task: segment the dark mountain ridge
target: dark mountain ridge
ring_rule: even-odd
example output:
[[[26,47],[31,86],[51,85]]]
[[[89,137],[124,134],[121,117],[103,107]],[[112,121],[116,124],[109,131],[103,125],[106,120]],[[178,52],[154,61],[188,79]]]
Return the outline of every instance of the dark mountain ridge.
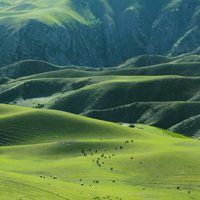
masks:
[[[60,1],[27,1],[7,2],[0,9],[0,64],[1,66],[13,63],[22,60],[30,59],[43,60],[54,64],[65,65],[69,64],[100,67],[105,66],[116,66],[131,57],[144,54],[179,55],[185,53],[198,50],[200,43],[199,35],[200,35],[200,0],[133,0],[81,0],[68,0]]]

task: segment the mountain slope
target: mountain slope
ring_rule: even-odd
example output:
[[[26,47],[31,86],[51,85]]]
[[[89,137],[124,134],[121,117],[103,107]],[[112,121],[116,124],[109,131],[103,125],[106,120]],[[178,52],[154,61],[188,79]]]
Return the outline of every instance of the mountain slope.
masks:
[[[0,137],[1,145],[38,144],[38,143],[57,142],[65,140],[71,140],[80,138],[85,137],[83,138],[92,140],[101,137],[105,139],[111,139],[113,136],[118,137],[118,133],[116,133],[117,128],[121,128],[122,133],[125,127],[114,126],[114,124],[107,122],[100,121],[79,116],[71,114],[58,111],[44,110],[39,110],[27,108],[22,108],[13,106],[5,105],[1,105],[0,108],[1,117],[0,118],[0,131],[1,129]],[[123,134],[125,135],[120,135],[120,137],[124,137],[129,136],[129,130]]]
[[[200,87],[200,79],[199,81],[200,69],[198,59],[199,55],[184,55],[168,58],[170,57],[145,55],[134,58],[115,68],[100,68],[98,69],[86,67],[72,66],[56,66],[40,61],[24,61],[2,68],[1,67],[0,92],[0,102],[36,108],[52,108],[70,112],[108,121],[130,123],[141,123],[151,125],[170,130],[177,126],[176,132],[189,136],[199,136],[199,128],[195,125],[189,130],[184,128],[185,121],[198,115],[200,111],[199,103],[200,95],[199,91]],[[156,65],[147,66],[147,63]]]
[[[1,135],[4,130],[4,138],[0,137],[0,159],[1,163],[0,168],[0,189],[1,199],[30,199],[28,198],[45,200],[70,199],[78,200],[79,199],[119,199],[128,200],[133,198],[137,200],[145,200],[151,197],[161,200],[180,199],[188,200],[192,198],[199,198],[199,154],[200,144],[198,140],[189,139],[163,130],[148,126],[138,125],[134,128],[130,128],[110,123],[78,116],[72,114],[56,111],[40,110],[4,105],[0,105],[0,123]],[[5,143],[6,138],[10,143]],[[26,132],[22,131],[26,127]]]
[[[199,114],[199,98],[200,80],[198,76],[192,77],[186,77],[173,75],[167,76],[115,76],[110,74],[118,74],[122,73],[121,68],[113,70],[93,71],[89,71],[73,69],[55,70],[57,71],[43,73],[17,79],[9,80],[0,86],[0,102],[14,104],[24,106],[40,108],[51,108],[89,116],[95,118],[116,122],[133,123],[143,123],[169,129],[174,126],[189,118]],[[191,133],[190,134],[186,131],[180,132],[179,133],[198,136],[197,132]],[[177,68],[182,69],[182,64]],[[141,67],[148,69],[153,67]],[[158,69],[163,68],[161,64]],[[198,64],[195,65],[198,69]]]
[[[5,67],[0,68],[0,71],[1,77],[5,77],[9,78],[14,79],[25,76],[47,72],[59,70],[59,67],[42,61],[30,60],[24,60],[10,65]]]
[[[99,0],[95,1],[91,0],[80,1],[74,0],[60,0],[56,1],[48,0],[29,1],[24,2],[23,0],[11,1],[2,0],[0,11],[0,41],[1,45],[0,50],[0,66],[2,66],[22,60],[29,59],[43,60],[54,64],[65,65],[71,64],[89,66],[116,66],[131,57],[147,53],[153,54],[170,55],[177,55],[190,52],[198,52],[199,42],[199,0],[193,0],[189,2],[185,0],[176,1],[172,0],[156,0],[152,1],[146,0]]]

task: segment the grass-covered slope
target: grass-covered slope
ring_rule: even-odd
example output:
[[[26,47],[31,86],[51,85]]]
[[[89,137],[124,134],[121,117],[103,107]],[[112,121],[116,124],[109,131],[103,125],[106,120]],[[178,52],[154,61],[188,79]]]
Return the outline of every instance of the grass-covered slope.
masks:
[[[114,135],[118,138],[117,128],[114,124],[110,123],[87,118],[71,114],[58,111],[46,110],[36,110],[29,108],[25,108],[6,105],[0,105],[0,111],[1,115],[0,120],[1,133],[0,134],[1,141],[1,145],[6,145],[29,144],[34,144],[43,143],[67,140],[72,140],[80,138],[91,139],[102,137],[106,139],[112,138]],[[120,137],[126,137],[126,132],[120,135]],[[124,128],[122,126],[121,131],[123,132]]]
[[[0,68],[0,77],[15,78],[13,79],[17,78],[30,75],[37,74],[45,72],[47,72],[59,70],[59,67],[43,61],[31,60],[25,60],[9,65],[5,67]]]
[[[103,81],[99,83],[95,83],[71,92],[64,93],[64,94],[56,99],[50,106],[50,107],[63,110],[67,110],[72,111],[78,114],[88,110],[88,106],[91,109],[106,109],[116,107],[134,102],[154,102],[177,101],[188,101],[194,97],[199,92],[200,82],[200,78],[187,78],[175,76],[156,76],[158,77],[150,76],[145,76],[141,77],[137,76],[138,77],[112,77],[108,80]],[[79,103],[82,101],[82,104]],[[181,89],[184,88],[184,90]]]
[[[83,69],[76,67],[77,68],[73,67],[67,69],[67,67],[58,71],[49,72],[38,74],[32,75],[31,78],[58,78],[56,77],[63,78],[72,78],[79,77],[100,76],[114,75],[121,76],[128,76],[149,75],[157,75],[155,76],[164,75],[170,75],[191,76],[200,76],[200,63],[198,62],[183,62],[177,63],[171,62],[169,63],[165,63],[147,66],[141,66],[143,67],[138,66],[130,65],[132,66],[127,65],[114,68],[105,69],[105,68],[96,69],[92,70],[90,67],[87,71],[87,68]]]
[[[199,63],[194,61],[187,63],[180,61],[183,57],[170,58],[158,56],[141,56],[134,60],[140,60],[138,66],[125,64],[116,68],[107,69],[103,68],[97,69],[89,68],[85,67],[71,66],[61,68],[39,61],[24,61],[8,67],[2,68],[0,83],[0,102],[39,108],[51,108],[89,116],[95,118],[116,122],[139,123],[143,123],[160,127],[165,129],[169,129],[177,125],[182,126],[182,122],[199,114],[200,110],[200,105],[199,101],[200,97],[200,81],[199,77],[200,71]],[[185,128],[180,128],[175,131],[190,136],[194,135],[198,136],[198,132],[195,128],[188,132]],[[144,66],[149,62],[157,64],[150,66]],[[189,57],[189,55],[185,55],[185,59]],[[26,76],[28,72],[29,76]]]
[[[199,132],[200,128],[196,115],[199,115],[200,109],[200,102],[173,102],[167,101],[169,102],[138,102],[130,104],[119,106],[114,108],[99,110],[91,110],[84,113],[84,115],[89,116],[94,118],[103,119],[109,121],[118,122],[135,123],[139,123],[153,125],[158,127],[162,127],[164,129],[169,129],[175,132],[189,136],[195,136],[199,137]],[[190,117],[194,123],[191,123]],[[185,123],[186,120],[189,123]]]
[[[198,140],[189,139],[157,128],[142,125],[138,125],[134,128],[130,128],[115,124],[92,119],[58,111],[40,110],[4,105],[0,105],[0,145],[0,175],[0,195],[2,200],[29,199],[53,200],[57,199],[76,200],[110,199],[115,200],[119,199],[128,200],[132,199],[141,200],[145,200],[151,198],[161,200],[182,199],[186,200],[200,198],[199,179],[199,168],[200,144]]]

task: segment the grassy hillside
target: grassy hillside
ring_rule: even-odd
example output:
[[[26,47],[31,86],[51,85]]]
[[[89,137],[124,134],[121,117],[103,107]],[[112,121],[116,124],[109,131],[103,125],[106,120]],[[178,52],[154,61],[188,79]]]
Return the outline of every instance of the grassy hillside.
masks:
[[[199,114],[200,108],[200,102],[183,102],[138,102],[130,104],[120,106],[108,109],[98,110],[90,110],[82,114],[91,117],[101,119],[108,121],[119,122],[148,124],[166,129],[170,129],[170,130],[181,134],[181,133],[191,137],[191,136],[196,135],[194,136],[199,137],[199,127],[197,117],[194,117]],[[194,123],[191,123],[190,117],[191,118]],[[185,124],[185,121],[189,122]]]
[[[58,71],[49,72],[33,75],[27,78],[58,78],[56,77],[63,78],[85,77],[94,76],[105,76],[109,75],[126,76],[150,75],[170,75],[191,76],[200,76],[200,63],[196,62],[190,62],[176,63],[172,62],[170,63],[166,63],[149,66],[140,67],[136,66],[133,65],[132,67],[128,65],[125,67],[110,68],[108,69],[102,68],[94,70],[88,69],[90,70],[86,70],[78,68],[62,69]]]
[[[0,127],[1,131],[0,144],[0,175],[0,191],[1,199],[39,199],[43,200],[68,199],[85,199],[89,200],[98,199],[119,199],[128,200],[133,198],[137,200],[143,200],[151,198],[160,200],[181,199],[187,200],[195,198],[200,198],[199,181],[199,168],[200,144],[198,140],[189,139],[163,130],[148,126],[138,125],[134,128],[131,128],[57,111],[43,110],[38,110],[5,105],[0,105]]]
[[[5,67],[0,68],[0,76],[4,77],[13,78],[15,79],[21,77],[30,75],[37,74],[45,72],[55,71],[61,69],[57,66],[53,65],[52,64],[41,61],[33,60],[24,60],[7,66]]]
[[[200,78],[188,78],[172,76],[157,77],[151,76],[143,77],[112,77],[108,80],[86,86],[74,91],[64,94],[56,99],[56,101],[49,106],[57,109],[66,110],[71,109],[70,111],[76,112],[78,114],[88,110],[88,105],[92,109],[106,109],[135,102],[154,102],[177,101],[188,101],[194,97],[199,91]],[[79,103],[82,101],[82,104]],[[184,90],[180,89],[184,88]]]
[[[158,56],[142,56],[139,58],[135,58],[141,65],[136,66],[126,65],[108,69],[104,68],[95,69],[86,67],[82,68],[77,66],[67,66],[62,68],[39,61],[24,61],[8,67],[2,68],[2,77],[0,80],[0,102],[36,108],[52,108],[96,118],[115,122],[136,123],[144,123],[166,129],[169,129],[177,125],[182,126],[182,122],[199,114],[200,84],[199,74],[200,70],[199,63],[194,61],[187,63],[179,61],[184,57],[169,58]],[[192,136],[198,136],[198,131],[194,128],[189,131],[184,128],[178,128],[176,132]],[[145,67],[146,63],[157,63],[162,61],[163,63]],[[189,55],[185,55],[185,59],[189,57]],[[26,76],[28,72],[29,76]]]
[[[148,55],[142,55],[129,59],[119,66],[122,67],[141,67],[153,65],[159,64],[172,62],[173,61],[177,59],[174,57],[169,57],[158,55],[150,55],[146,54]]]
[[[186,64],[192,63],[196,63],[200,62],[200,57],[198,53],[195,54],[194,52],[192,53],[184,54],[179,56],[169,57],[170,56],[153,55],[149,55],[149,54],[137,56],[127,60],[119,66],[121,68],[143,67],[155,65],[171,63],[188,63]]]

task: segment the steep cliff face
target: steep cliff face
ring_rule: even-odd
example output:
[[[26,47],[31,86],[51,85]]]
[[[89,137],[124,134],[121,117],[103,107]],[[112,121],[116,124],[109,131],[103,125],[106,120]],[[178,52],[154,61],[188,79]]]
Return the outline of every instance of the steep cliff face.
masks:
[[[36,1],[9,1],[1,0],[0,17],[0,65],[3,66],[20,60],[29,59],[38,59],[61,65],[73,64],[77,65],[98,66],[114,66],[133,56],[148,53],[154,54],[173,55],[177,55],[188,52],[195,51],[200,45],[200,41],[199,37],[200,33],[200,0],[194,0],[118,0],[62,0],[54,1],[50,0]]]

